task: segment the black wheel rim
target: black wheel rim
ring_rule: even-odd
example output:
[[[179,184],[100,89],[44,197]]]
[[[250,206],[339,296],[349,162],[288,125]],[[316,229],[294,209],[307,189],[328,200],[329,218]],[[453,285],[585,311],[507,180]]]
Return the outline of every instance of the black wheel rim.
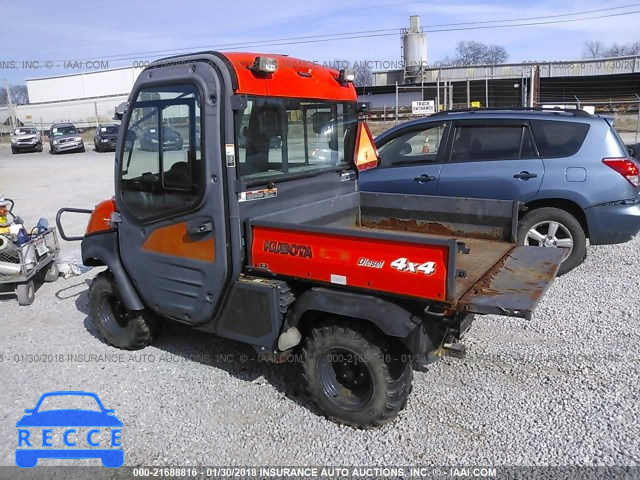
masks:
[[[105,329],[111,333],[120,333],[125,330],[129,322],[128,311],[122,302],[116,295],[110,294],[105,294],[100,299],[98,307],[98,318]]]
[[[353,411],[359,410],[370,401],[373,395],[374,387],[371,372],[363,358],[354,352],[345,348],[334,348],[324,353],[320,358],[317,364],[316,371],[317,378],[323,392],[330,402],[342,409]]]

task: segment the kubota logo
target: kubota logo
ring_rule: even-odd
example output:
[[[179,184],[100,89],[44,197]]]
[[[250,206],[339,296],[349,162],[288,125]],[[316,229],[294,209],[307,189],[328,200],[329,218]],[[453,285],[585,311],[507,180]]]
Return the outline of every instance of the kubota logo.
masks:
[[[283,242],[265,241],[264,246],[264,251],[272,253],[276,253],[286,255],[296,256],[306,258],[312,258],[312,250],[310,246],[295,244],[291,244]]]

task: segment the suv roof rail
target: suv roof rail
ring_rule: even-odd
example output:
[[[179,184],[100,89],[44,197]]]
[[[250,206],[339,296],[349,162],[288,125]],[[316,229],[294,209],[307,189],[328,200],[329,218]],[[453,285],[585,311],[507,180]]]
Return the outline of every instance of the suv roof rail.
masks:
[[[439,116],[445,116],[449,114],[456,113],[494,112],[525,112],[529,111],[536,112],[563,113],[572,114],[577,117],[591,117],[592,115],[585,111],[580,109],[569,109],[556,107],[552,108],[532,107],[508,107],[506,108],[477,108],[455,109],[434,113],[431,117],[438,115]]]

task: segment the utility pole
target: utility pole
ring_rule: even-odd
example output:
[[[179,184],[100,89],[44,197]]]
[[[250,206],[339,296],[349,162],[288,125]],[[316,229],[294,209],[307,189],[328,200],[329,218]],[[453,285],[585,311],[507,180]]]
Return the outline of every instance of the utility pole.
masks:
[[[635,95],[638,99],[639,100],[638,107],[637,122],[635,139],[635,143],[638,143],[638,132],[640,129],[640,96],[636,93]]]
[[[449,106],[450,104],[449,110],[453,110],[453,83],[451,80],[449,83]]]
[[[521,107],[526,107],[526,94],[525,81],[524,68],[522,68],[521,71]]]
[[[395,85],[396,89],[395,96],[395,120],[394,125],[397,125],[398,121],[398,108],[399,98],[398,83],[396,80]]]
[[[10,86],[7,80],[5,78],[5,86],[7,94],[8,108],[10,127],[12,130],[17,125],[15,113],[13,104],[12,99]]]
[[[94,107],[96,123],[96,129],[98,126],[99,122],[98,115],[98,111],[97,102],[94,102]]]
[[[443,87],[444,91],[444,110],[448,110],[448,80],[446,79],[445,78]]]
[[[488,71],[489,70],[485,69],[485,108],[488,108],[489,106],[489,98],[488,77]]]
[[[530,82],[530,90],[529,103],[529,107],[532,108],[534,107],[535,89],[535,67],[531,67]]]
[[[467,108],[470,108],[471,106],[470,93],[470,81],[468,77],[466,81],[467,99]]]

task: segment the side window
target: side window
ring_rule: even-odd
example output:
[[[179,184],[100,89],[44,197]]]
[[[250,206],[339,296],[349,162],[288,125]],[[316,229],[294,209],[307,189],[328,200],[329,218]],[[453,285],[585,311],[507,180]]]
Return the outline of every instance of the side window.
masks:
[[[539,150],[540,154],[543,158],[550,158],[567,157],[576,154],[581,147],[587,135],[590,125],[585,123],[559,121],[533,120],[531,123],[535,140]]]
[[[379,148],[379,153],[382,167],[389,167],[414,164],[435,163],[438,161],[438,153],[443,143],[443,136],[446,129],[446,124],[437,124],[421,130],[413,130],[402,134],[396,137],[384,144]]]
[[[451,156],[451,162],[463,162],[509,160],[531,158],[537,158],[529,129],[525,126],[510,126],[506,125],[484,126],[462,126],[456,127]]]
[[[142,90],[132,106],[121,163],[121,188],[123,200],[128,209],[139,219],[148,219],[191,209],[199,203],[204,191],[204,177],[201,146],[199,94],[193,85],[181,85]]]

